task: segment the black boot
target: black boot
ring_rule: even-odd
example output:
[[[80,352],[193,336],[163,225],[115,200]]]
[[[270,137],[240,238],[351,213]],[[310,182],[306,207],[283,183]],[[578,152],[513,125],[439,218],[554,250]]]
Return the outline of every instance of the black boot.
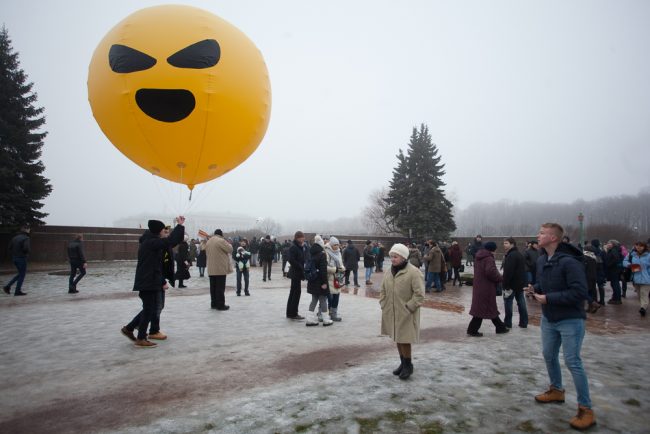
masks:
[[[399,373],[399,377],[401,380],[405,380],[409,378],[413,372],[413,366],[411,360],[411,358],[404,358],[404,365],[400,374]]]
[[[404,359],[400,354],[400,364],[397,369],[393,370],[393,374],[396,375],[400,375],[403,369],[404,365]]]

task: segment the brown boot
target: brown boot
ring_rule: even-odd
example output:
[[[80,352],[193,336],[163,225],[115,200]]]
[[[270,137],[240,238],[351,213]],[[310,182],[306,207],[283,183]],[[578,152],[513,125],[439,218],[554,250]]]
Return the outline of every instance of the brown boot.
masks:
[[[580,430],[585,430],[596,424],[595,416],[593,410],[589,408],[579,405],[577,415],[570,420],[570,424],[572,428]]]
[[[145,339],[137,339],[135,343],[135,346],[143,348],[152,348],[157,346],[157,344],[149,341]]]
[[[535,396],[535,400],[540,403],[565,403],[565,394],[564,390],[557,389],[551,385],[547,391],[541,394]]]
[[[157,332],[153,334],[149,334],[148,339],[161,340],[165,340],[167,339],[167,335],[160,331]]]

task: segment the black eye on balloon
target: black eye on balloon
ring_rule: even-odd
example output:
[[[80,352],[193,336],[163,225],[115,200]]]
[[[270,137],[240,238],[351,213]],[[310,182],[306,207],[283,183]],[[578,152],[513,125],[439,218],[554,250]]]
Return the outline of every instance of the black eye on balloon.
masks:
[[[217,41],[213,39],[207,39],[193,44],[183,49],[168,57],[167,62],[171,65],[180,68],[200,69],[212,67],[217,64],[220,58],[220,47]]]
[[[111,46],[109,53],[109,63],[112,70],[117,73],[128,73],[145,70],[153,67],[156,63],[156,59],[144,53],[124,45],[116,44]]]

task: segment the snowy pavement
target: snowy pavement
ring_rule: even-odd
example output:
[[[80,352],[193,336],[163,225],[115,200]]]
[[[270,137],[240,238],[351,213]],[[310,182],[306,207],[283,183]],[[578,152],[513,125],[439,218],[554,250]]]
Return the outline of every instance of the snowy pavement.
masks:
[[[141,308],[136,293],[131,292],[135,264],[131,262],[89,264],[89,273],[79,285],[80,294],[67,294],[67,276],[29,271],[24,288],[28,297],[0,296],[0,397],[0,433],[189,433],[206,432],[247,433],[336,432],[463,433],[572,432],[567,422],[577,411],[575,392],[569,373],[562,364],[568,402],[546,406],[534,403],[533,395],[546,389],[548,381],[540,349],[539,307],[530,302],[531,324],[528,329],[514,328],[508,335],[496,335],[489,321],[482,326],[483,339],[466,337],[471,287],[449,287],[444,293],[427,295],[427,307],[422,309],[422,343],[413,346],[415,373],[408,381],[401,381],[390,373],[400,363],[392,340],[379,336],[380,310],[373,290],[341,295],[340,312],[344,320],[329,327],[311,327],[284,318],[289,283],[275,266],[273,281],[262,283],[260,268],[251,269],[251,297],[234,296],[234,275],[228,276],[226,299],[232,310],[221,312],[210,309],[207,278],[198,278],[194,267],[186,290],[169,289],[160,327],[170,337],[153,349],[136,349],[119,331]],[[582,351],[598,425],[589,432],[614,433],[648,433],[647,413],[650,408],[648,343],[649,321],[638,317],[633,299],[627,298],[622,306],[608,306],[590,318]],[[304,313],[311,298],[303,289],[300,313]],[[377,290],[382,274],[372,276]]]

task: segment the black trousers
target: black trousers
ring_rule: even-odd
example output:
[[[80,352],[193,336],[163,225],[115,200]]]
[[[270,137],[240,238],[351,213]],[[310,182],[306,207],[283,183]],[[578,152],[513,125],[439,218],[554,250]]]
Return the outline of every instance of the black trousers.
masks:
[[[298,316],[298,311],[299,303],[301,295],[301,278],[292,278],[289,296],[287,304],[286,315],[288,318],[292,318]]]
[[[272,260],[267,259],[263,259],[265,260],[262,260],[263,272],[263,278],[265,281],[268,277],[269,280],[271,277]]]
[[[76,261],[71,261],[70,264],[71,270],[69,280],[69,289],[75,289],[79,281],[86,275],[86,271],[84,267],[82,262]],[[75,277],[78,269],[79,271],[79,276]]]
[[[218,275],[214,276],[209,276],[210,286],[211,304],[211,308],[223,308],[225,305],[225,291],[226,275]]]
[[[468,326],[467,333],[477,333],[480,328],[482,324],[483,318],[473,317]],[[498,316],[490,321],[495,325],[496,331],[502,331],[506,329],[505,325]]]
[[[147,335],[147,328],[157,314],[158,308],[162,303],[161,298],[163,295],[163,290],[156,291],[140,291],[139,296],[142,301],[142,309],[126,327],[128,330],[133,331],[136,327],[138,330],[137,339],[146,339]]]

